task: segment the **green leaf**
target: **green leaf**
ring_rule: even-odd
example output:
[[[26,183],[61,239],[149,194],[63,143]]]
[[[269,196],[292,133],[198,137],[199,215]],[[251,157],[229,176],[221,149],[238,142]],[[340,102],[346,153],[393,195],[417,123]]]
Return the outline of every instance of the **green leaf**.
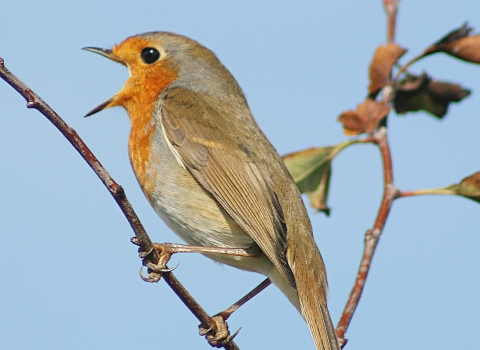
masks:
[[[327,204],[331,174],[331,161],[341,150],[350,145],[357,142],[357,140],[351,140],[334,146],[317,148],[313,148],[285,155],[283,159],[289,171],[297,185],[301,193],[307,193],[311,206],[316,209],[323,212],[328,216],[331,211]]]

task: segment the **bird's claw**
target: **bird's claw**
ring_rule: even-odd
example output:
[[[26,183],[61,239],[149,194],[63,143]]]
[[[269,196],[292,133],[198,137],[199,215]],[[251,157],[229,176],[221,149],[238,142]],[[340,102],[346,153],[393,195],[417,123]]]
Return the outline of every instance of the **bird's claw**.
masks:
[[[142,266],[139,273],[141,278],[144,282],[154,283],[158,282],[161,278],[161,273],[153,272],[149,272],[148,276],[145,276],[143,272],[143,266]]]
[[[201,324],[199,327],[199,334],[205,337],[208,343],[213,347],[220,348],[229,343],[234,339],[241,329],[240,327],[232,336],[229,331],[228,326],[225,320],[221,315],[216,315],[211,318],[213,325],[207,329]]]
[[[145,276],[143,272],[143,266],[140,270],[140,276],[143,281],[147,282],[154,283],[158,282],[161,278],[162,273],[175,271],[174,270],[179,266],[179,262],[172,268],[162,267],[159,265],[154,264],[150,262],[147,262],[146,265],[148,267],[147,271],[149,276]]]
[[[168,249],[163,249],[162,245],[157,244],[148,251],[139,251],[139,257],[143,259],[143,265],[147,267],[147,271],[148,275],[144,275],[143,270],[143,266],[140,270],[140,276],[143,281],[147,282],[154,283],[158,282],[161,278],[162,273],[174,271],[177,268],[179,264],[178,264],[172,268],[168,268],[166,265],[170,259],[172,254]],[[159,256],[159,259],[157,263],[152,262],[149,258],[151,254],[154,250],[158,252]],[[133,244],[138,244],[137,240],[133,237],[131,240]]]

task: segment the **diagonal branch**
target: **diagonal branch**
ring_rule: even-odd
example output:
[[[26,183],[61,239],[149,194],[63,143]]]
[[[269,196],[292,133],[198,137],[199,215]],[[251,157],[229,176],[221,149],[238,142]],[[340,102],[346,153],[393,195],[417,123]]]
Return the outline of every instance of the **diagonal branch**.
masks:
[[[3,58],[0,57],[0,77],[19,93],[27,102],[27,108],[36,109],[48,119],[64,136],[77,151],[96,174],[108,190],[113,197],[125,216],[135,234],[137,242],[140,247],[140,251],[149,253],[144,258],[144,264],[147,260],[156,264],[159,260],[159,255],[155,249],[152,242],[126,196],[123,187],[116,183],[99,161],[79,136],[76,131],[63,121],[57,113],[42,99],[17,77],[5,67]],[[215,331],[215,325],[211,318],[180,283],[171,272],[166,272],[163,277],[166,282],[200,322],[207,328],[211,328]],[[236,350],[238,348],[234,342],[230,341],[222,346],[228,350]]]

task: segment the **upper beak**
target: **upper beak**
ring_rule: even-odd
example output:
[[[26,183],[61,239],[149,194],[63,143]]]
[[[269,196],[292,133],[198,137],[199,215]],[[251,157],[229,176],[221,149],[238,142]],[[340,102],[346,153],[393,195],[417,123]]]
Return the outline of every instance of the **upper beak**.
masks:
[[[94,47],[85,47],[81,49],[84,50],[95,53],[99,54],[107,58],[123,65],[126,66],[126,65],[125,61],[114,55],[111,49],[106,49]]]
[[[125,61],[114,55],[111,49],[107,49],[92,47],[85,47],[81,49],[88,51],[96,53],[101,55],[107,58],[123,65],[126,66],[126,65]],[[84,116],[86,117],[90,116],[107,108],[110,107],[113,101],[113,97],[112,97],[98,106],[93,109]]]

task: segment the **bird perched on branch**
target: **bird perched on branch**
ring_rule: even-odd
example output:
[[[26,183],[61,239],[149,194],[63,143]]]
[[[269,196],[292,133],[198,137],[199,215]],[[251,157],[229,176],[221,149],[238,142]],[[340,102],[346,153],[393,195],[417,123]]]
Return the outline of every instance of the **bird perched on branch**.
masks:
[[[111,49],[87,48],[127,67],[130,75],[121,91],[87,114],[93,114],[109,107],[122,106],[128,113],[131,123],[128,147],[130,160],[138,181],[150,204],[171,229],[190,245],[225,248],[255,248],[260,252],[259,256],[236,256],[221,254],[207,254],[214,260],[241,269],[264,274],[281,290],[302,315],[307,322],[317,349],[340,349],[327,307],[327,282],[324,264],[314,239],[310,222],[299,192],[279,155],[255,122],[243,93],[235,79],[212,52],[197,42],[181,35],[164,32],[151,32],[130,37]]]

